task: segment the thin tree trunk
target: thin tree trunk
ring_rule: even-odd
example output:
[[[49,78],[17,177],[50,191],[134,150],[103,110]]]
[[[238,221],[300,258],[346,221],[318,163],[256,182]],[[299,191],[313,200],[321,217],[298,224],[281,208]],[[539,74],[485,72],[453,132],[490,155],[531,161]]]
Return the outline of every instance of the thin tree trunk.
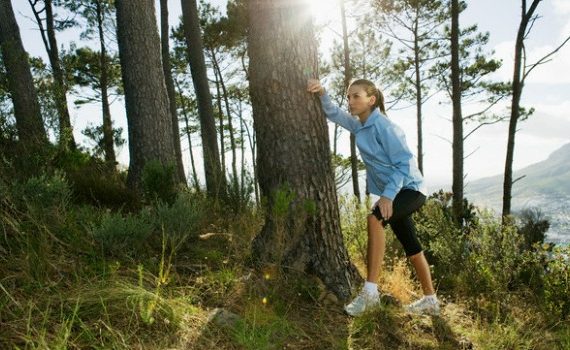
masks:
[[[200,190],[200,186],[197,174],[193,152],[192,140],[191,130],[189,123],[188,108],[186,104],[182,89],[177,82],[173,80],[176,84],[180,98],[183,116],[185,122],[187,139],[188,139],[190,160],[191,160],[191,167],[192,177],[194,184],[195,189],[198,191]]]
[[[7,73],[8,86],[13,103],[19,139],[25,148],[30,148],[30,151],[34,151],[44,148],[48,143],[47,135],[44,127],[39,103],[31,72],[28,55],[23,46],[19,29],[10,0],[0,0],[0,45],[3,60]]]
[[[241,97],[237,97],[239,98],[238,103],[238,113],[240,124],[240,138],[241,142],[240,146],[241,158],[241,162],[240,183],[241,193],[245,193],[245,149],[244,130],[244,126],[243,113]]]
[[[71,124],[66,95],[67,91],[67,85],[65,81],[64,74],[59,56],[59,51],[55,34],[53,10],[52,5],[52,0],[45,0],[46,22],[46,27],[49,45],[48,54],[54,77],[55,89],[55,101],[59,116],[59,123],[60,133],[59,137],[60,147],[66,150],[72,150],[76,148],[76,145]]]
[[[346,92],[352,79],[352,71],[350,61],[350,54],[347,29],[345,7],[345,1],[341,0],[340,3],[343,35],[344,55],[344,87]],[[360,194],[358,170],[358,161],[356,153],[356,149],[355,136],[351,132],[350,137],[351,163],[351,169],[353,189],[354,195],[357,199],[359,204],[361,201]]]
[[[463,195],[464,191],[463,180],[463,122],[461,106],[461,86],[459,62],[459,0],[451,0],[451,69],[452,91],[453,119],[453,182],[452,186],[453,198],[453,211],[455,219],[462,224],[463,208]]]
[[[258,175],[256,155],[256,144],[255,133],[252,134],[249,127],[244,122],[244,126],[246,130],[251,151],[252,158],[253,174],[254,187],[256,203],[259,205],[260,201],[259,187],[258,180]]]
[[[105,155],[105,160],[113,170],[116,164],[116,157],[114,149],[114,138],[108,92],[108,69],[106,45],[103,28],[104,18],[104,12],[102,7],[101,0],[96,0],[96,10],[100,48],[100,58],[101,74],[100,78],[101,92],[103,123],[103,140]]]
[[[340,131],[339,125],[335,123],[334,126],[334,130],[333,147],[333,155],[337,155],[337,148],[339,129]]]
[[[184,109],[184,117],[186,128],[187,137],[189,146],[189,151],[191,163],[191,169],[195,187],[198,191],[200,189],[200,185],[197,174],[194,157],[193,153],[192,138],[189,125],[189,120],[185,107],[183,107]],[[185,105],[184,101],[182,104]]]
[[[418,32],[418,25],[419,15],[417,12],[414,24],[414,54],[415,76],[416,99],[417,117],[417,136],[418,140],[417,149],[418,167],[421,173],[424,174],[423,165],[423,143],[422,120],[422,92],[421,81],[420,58],[420,52]]]
[[[161,40],[162,60],[166,86],[169,99],[170,110],[172,117],[173,140],[176,157],[176,162],[178,177],[181,183],[186,183],[186,176],[182,159],[182,153],[180,139],[180,133],[179,122],[177,112],[175,90],[172,76],[169,43],[169,30],[168,7],[168,0],[160,0],[161,22]]]
[[[124,85],[129,137],[130,165],[127,182],[131,188],[140,188],[143,170],[146,164],[151,161],[158,161],[164,166],[176,166],[176,158],[173,139],[172,122],[161,59],[161,50],[155,11],[153,0],[117,0],[116,4],[117,12],[117,24],[119,51]],[[173,180],[178,180],[176,171]]]
[[[521,19],[517,35],[515,47],[515,56],[512,87],[513,95],[511,105],[511,114],[509,124],[507,147],[506,156],[504,178],[502,218],[504,223],[506,219],[511,213],[511,206],[513,179],[512,176],[513,171],[512,168],[514,157],[515,139],[518,120],[520,116],[520,101],[524,84],[524,79],[521,74],[523,69],[522,62],[524,45],[524,41],[528,24],[532,17],[538,5],[541,0],[534,0],[527,12],[526,4],[526,0],[522,0]]]
[[[341,234],[334,177],[331,168],[329,142],[326,122],[318,98],[306,92],[306,71],[317,72],[317,48],[310,19],[300,1],[262,0],[251,0],[248,5],[250,22],[249,43],[250,67],[250,92],[252,101],[255,130],[259,140],[258,171],[262,195],[268,199],[268,209],[265,225],[253,242],[253,254],[260,263],[273,263],[284,268],[311,272],[318,276],[330,290],[343,300],[348,299],[355,282],[362,280],[355,267],[350,262]]]
[[[230,144],[232,155],[232,160],[233,182],[234,190],[237,190],[239,186],[238,183],[237,165],[236,163],[237,159],[236,152],[236,145],[232,120],[228,94],[225,84],[223,76],[216,56],[214,51],[212,49],[212,55],[214,68],[218,73],[219,82],[222,90],[222,96],[226,108],[226,112],[228,120],[228,125],[230,140]]]
[[[220,162],[216,137],[216,131],[212,104],[212,100],[209,88],[206,67],[203,52],[203,47],[196,0],[181,0],[183,15],[183,24],[188,51],[188,55],[194,87],[198,102],[198,108],[200,119],[207,190],[210,196],[217,197],[225,193],[226,183],[225,176],[220,166]]]
[[[226,164],[225,153],[226,155],[225,146],[225,135],[224,118],[222,108],[222,100],[218,75],[216,70],[214,70],[215,81],[216,91],[216,102],[218,110],[219,125],[220,135],[219,133],[220,143],[220,149],[221,163],[222,169],[224,172],[226,168]]]

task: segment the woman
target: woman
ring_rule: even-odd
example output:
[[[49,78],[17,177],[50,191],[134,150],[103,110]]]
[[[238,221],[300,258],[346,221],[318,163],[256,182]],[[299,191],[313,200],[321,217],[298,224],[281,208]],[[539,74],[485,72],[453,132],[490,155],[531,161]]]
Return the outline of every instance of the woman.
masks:
[[[426,201],[424,181],[414,161],[413,156],[406,143],[404,134],[400,128],[386,117],[383,95],[372,82],[363,79],[354,81],[350,86],[347,93],[350,115],[333,104],[318,80],[310,79],[307,86],[307,92],[319,94],[323,109],[328,119],[338,124],[355,135],[356,143],[367,170],[367,182],[370,193],[380,197],[373,206],[368,218],[367,279],[360,293],[352,302],[344,307],[349,315],[356,316],[378,305],[380,301],[377,283],[385,251],[385,238],[384,227],[389,224],[405,251],[415,269],[424,293],[424,297],[406,307],[409,312],[438,315],[440,307],[432,283],[430,269],[415,232],[415,226],[410,215],[419,209]]]

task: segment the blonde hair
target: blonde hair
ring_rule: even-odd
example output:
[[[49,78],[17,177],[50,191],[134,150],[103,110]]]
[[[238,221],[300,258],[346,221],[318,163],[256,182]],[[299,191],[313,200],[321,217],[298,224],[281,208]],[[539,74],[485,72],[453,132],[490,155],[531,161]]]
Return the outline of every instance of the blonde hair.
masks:
[[[365,91],[368,97],[372,96],[376,96],[376,101],[372,108],[379,108],[382,113],[386,115],[384,103],[384,97],[381,91],[376,87],[374,83],[368,80],[364,79],[359,79],[354,81],[350,84],[349,88],[354,85],[361,86]]]

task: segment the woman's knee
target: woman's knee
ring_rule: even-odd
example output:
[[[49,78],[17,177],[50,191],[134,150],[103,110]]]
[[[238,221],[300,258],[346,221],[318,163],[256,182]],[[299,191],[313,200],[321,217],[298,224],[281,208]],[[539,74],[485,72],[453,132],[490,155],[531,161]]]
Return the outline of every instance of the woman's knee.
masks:
[[[423,260],[423,251],[419,251],[419,252],[409,256],[408,257],[412,263]]]

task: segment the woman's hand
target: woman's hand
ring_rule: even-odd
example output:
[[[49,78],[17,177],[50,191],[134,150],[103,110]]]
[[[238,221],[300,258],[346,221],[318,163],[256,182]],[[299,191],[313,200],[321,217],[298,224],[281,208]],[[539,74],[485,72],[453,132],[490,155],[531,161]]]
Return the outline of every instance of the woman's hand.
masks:
[[[387,222],[391,217],[393,213],[393,209],[392,200],[389,199],[385,197],[380,197],[380,199],[376,202],[375,206],[378,206],[383,219]]]
[[[307,91],[311,93],[318,93],[320,97],[324,95],[324,89],[321,84],[319,80],[315,79],[309,79],[307,83]]]

